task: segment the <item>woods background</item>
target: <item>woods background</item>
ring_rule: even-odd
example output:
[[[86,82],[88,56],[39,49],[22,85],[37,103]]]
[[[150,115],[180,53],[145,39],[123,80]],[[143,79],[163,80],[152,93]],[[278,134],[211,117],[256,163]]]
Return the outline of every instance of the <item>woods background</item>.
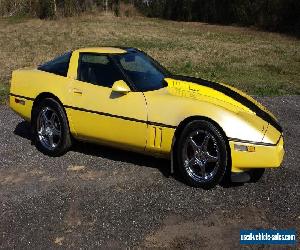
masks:
[[[153,17],[183,21],[198,21],[210,23],[227,24],[235,24],[243,26],[255,26],[267,30],[291,33],[298,36],[300,35],[300,0],[0,0],[0,15],[5,16],[33,16],[43,19],[77,15],[83,12],[89,12],[106,11],[112,12],[117,16],[125,16],[144,15],[149,17]]]

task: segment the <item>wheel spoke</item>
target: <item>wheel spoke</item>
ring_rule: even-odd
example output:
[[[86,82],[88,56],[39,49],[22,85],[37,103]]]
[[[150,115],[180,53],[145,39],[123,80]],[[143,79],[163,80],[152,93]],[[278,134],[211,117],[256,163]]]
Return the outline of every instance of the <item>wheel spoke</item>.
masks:
[[[205,169],[206,164],[198,160],[196,160],[197,164],[200,168],[201,176],[204,177],[206,176],[206,167]]]
[[[194,152],[198,152],[199,148],[199,147],[193,139],[194,138],[190,137],[189,142],[189,143],[192,147],[194,151]]]
[[[49,122],[49,120],[47,116],[46,117],[46,112],[43,112],[42,115],[42,117],[44,124],[48,122]]]
[[[50,122],[54,125],[56,117],[56,114],[53,112],[50,119]]]
[[[61,136],[61,131],[55,127],[54,126],[52,130],[53,134],[53,135],[60,136]]]
[[[219,157],[215,156],[210,155],[207,151],[206,158],[207,162],[212,162],[213,163],[218,162],[218,158]]]
[[[53,139],[53,135],[51,133],[48,137],[50,146],[54,148],[55,146]]]
[[[201,146],[201,150],[203,151],[207,151],[208,147],[208,145],[211,135],[210,134],[206,134],[206,135]]]
[[[45,134],[45,130],[44,126],[41,126],[40,131],[39,129],[38,133],[40,136],[44,136]]]
[[[195,165],[196,161],[196,157],[191,158],[193,159],[187,160],[186,159],[185,166],[186,167],[190,167],[194,165]]]

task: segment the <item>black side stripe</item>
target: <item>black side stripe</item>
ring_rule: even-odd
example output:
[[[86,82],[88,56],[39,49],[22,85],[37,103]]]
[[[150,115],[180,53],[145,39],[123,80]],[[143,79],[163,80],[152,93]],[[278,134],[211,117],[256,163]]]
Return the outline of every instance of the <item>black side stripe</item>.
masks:
[[[281,135],[279,139],[275,144],[270,143],[258,142],[256,142],[250,141],[238,139],[236,138],[232,138],[228,137],[228,139],[229,141],[243,143],[256,145],[263,146],[277,146],[277,145],[279,142],[281,138]]]
[[[148,121],[147,124],[150,125],[154,126],[163,127],[175,129],[177,128],[177,126],[169,125],[161,123],[154,122]]]
[[[90,110],[89,110],[82,108],[65,105],[63,106],[66,108],[67,108],[84,112],[92,113],[105,116],[117,118],[121,119],[135,122],[144,123],[148,125],[163,127],[175,129],[177,128],[177,126],[169,125],[161,123],[154,122],[141,120],[133,118],[116,115],[108,113]],[[28,97],[14,94],[12,93],[8,94],[11,96],[17,97],[28,100],[34,101],[36,99]]]
[[[141,120],[133,118],[121,116],[103,112],[89,110],[77,107],[70,106],[66,105],[63,106],[66,108],[67,108],[84,112],[92,113],[105,116],[112,117],[135,122],[143,123],[149,125],[163,127],[175,129],[177,128],[177,126],[169,125],[161,123],[154,122]],[[276,144],[267,143],[259,142],[255,142],[233,138],[228,137],[229,142],[230,141],[243,143],[247,143],[256,145],[271,146],[276,146],[280,140],[281,138],[281,136],[278,140]],[[11,96],[22,98],[28,100],[34,101],[36,99],[28,97],[14,94],[12,93],[8,94]]]
[[[11,96],[20,98],[32,101],[33,101],[36,99],[28,97],[14,94],[12,93],[8,94]]]
[[[91,113],[104,116],[112,117],[125,120],[141,123],[147,124],[148,125],[164,127],[169,128],[175,129],[177,127],[175,126],[165,124],[148,121],[141,120],[133,118],[121,116],[120,115],[116,115],[108,113],[102,112],[97,111],[89,110],[82,108],[65,105],[63,106],[66,108],[67,108],[79,111]]]
[[[209,81],[199,78],[184,76],[174,75],[169,77],[173,79],[178,80],[185,81],[198,84],[201,85],[214,89],[221,92],[239,102],[243,105],[247,107],[251,110],[256,113],[256,115],[263,119],[264,120],[269,123],[281,133],[284,132],[282,128],[276,120],[266,112],[258,107],[257,105],[243,96],[231,89],[227,87],[220,84]]]

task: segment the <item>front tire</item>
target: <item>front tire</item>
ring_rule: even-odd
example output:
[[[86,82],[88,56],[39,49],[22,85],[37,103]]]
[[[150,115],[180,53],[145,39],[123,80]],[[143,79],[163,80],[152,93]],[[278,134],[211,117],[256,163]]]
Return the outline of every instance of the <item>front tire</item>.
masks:
[[[183,130],[179,138],[176,153],[177,151],[178,168],[181,175],[187,184],[194,187],[201,187],[205,189],[210,189],[217,185],[223,179],[227,166],[227,157],[226,143],[219,129],[213,124],[204,120],[197,120],[189,123]]]
[[[71,146],[71,138],[67,118],[63,108],[57,101],[51,98],[46,98],[37,103],[33,110],[32,115],[32,124],[33,136],[34,142],[38,150],[47,155],[55,157],[60,156],[67,152]]]

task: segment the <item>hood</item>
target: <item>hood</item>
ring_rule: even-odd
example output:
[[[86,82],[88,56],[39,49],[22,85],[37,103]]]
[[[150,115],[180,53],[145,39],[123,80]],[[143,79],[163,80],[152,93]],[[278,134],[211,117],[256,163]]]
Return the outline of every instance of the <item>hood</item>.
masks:
[[[259,117],[274,127],[280,132],[282,132],[282,129],[273,114],[269,111],[262,105],[248,95],[239,90],[227,85],[213,82],[205,80],[200,78],[189,77],[183,76],[173,75],[165,79],[168,84],[169,89],[171,94],[179,95],[184,97],[197,99],[202,97],[206,97],[210,98],[215,99],[222,102],[228,103],[241,109],[246,112],[255,113]]]

